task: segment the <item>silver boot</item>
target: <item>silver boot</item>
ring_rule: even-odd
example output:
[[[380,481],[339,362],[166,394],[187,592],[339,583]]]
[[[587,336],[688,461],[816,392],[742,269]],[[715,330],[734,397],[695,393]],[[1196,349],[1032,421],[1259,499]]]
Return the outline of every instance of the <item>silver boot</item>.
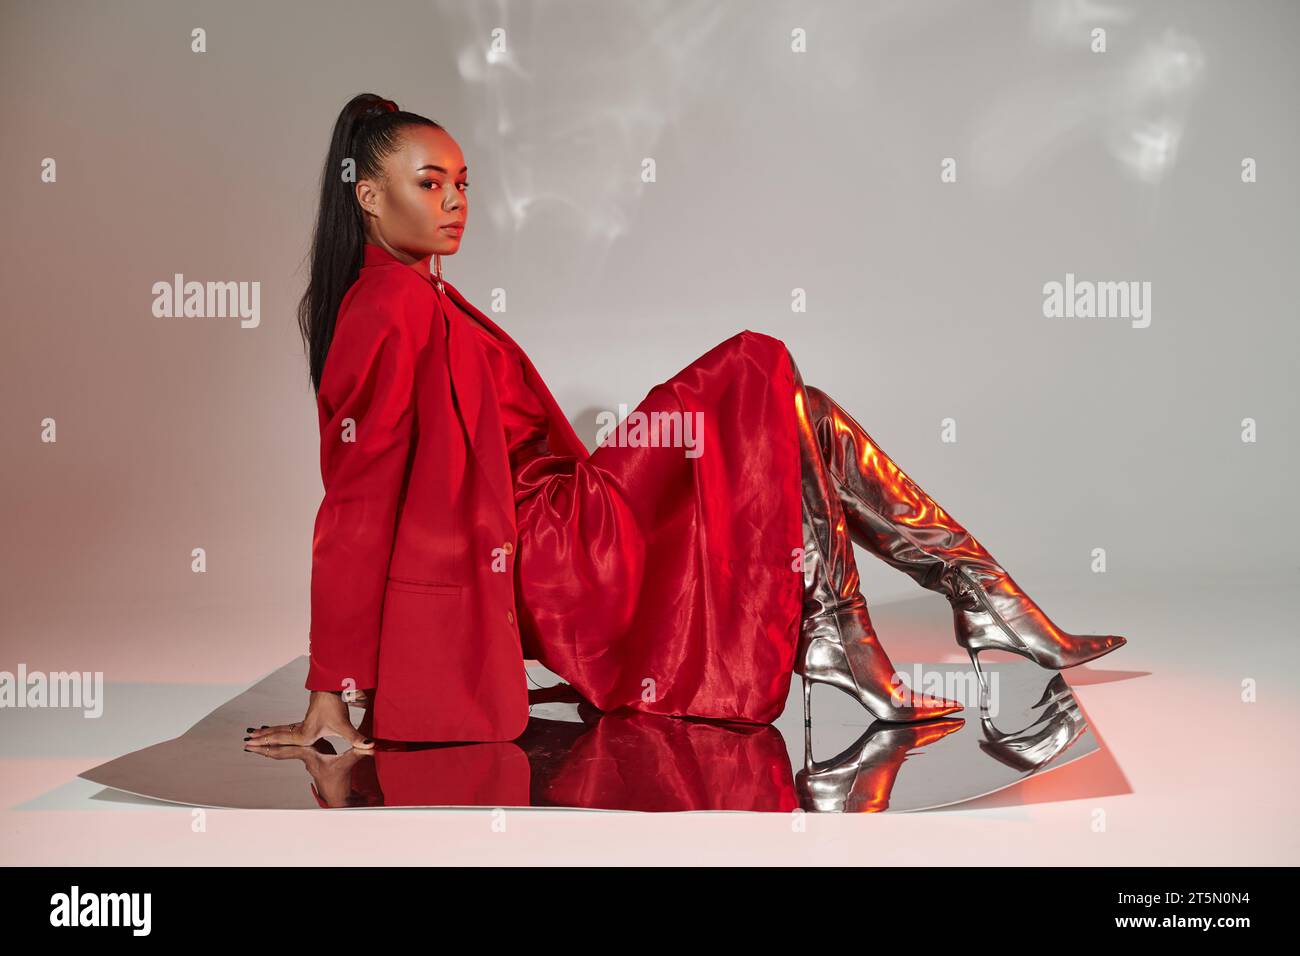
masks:
[[[827,683],[851,695],[877,719],[893,722],[932,720],[964,709],[960,702],[914,694],[896,673],[873,628],[859,585],[859,577],[845,516],[815,438],[805,389],[798,368],[791,361],[794,372],[802,476],[804,605],[801,631],[794,670],[803,678],[805,722],[810,723],[810,699],[812,683]]]
[[[910,479],[849,413],[821,390],[810,385],[806,389],[811,426],[845,513],[853,540],[912,577],[923,587],[944,594],[953,608],[956,643],[967,650],[982,681],[977,654],[984,649],[1012,652],[1049,669],[1068,668],[1097,658],[1127,643],[1121,635],[1075,635],[1059,629],[1017,584],[982,544]]]

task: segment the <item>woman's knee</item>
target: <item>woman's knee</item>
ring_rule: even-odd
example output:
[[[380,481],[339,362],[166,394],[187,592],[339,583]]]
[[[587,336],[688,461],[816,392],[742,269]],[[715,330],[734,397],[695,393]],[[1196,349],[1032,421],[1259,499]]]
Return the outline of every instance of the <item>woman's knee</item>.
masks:
[[[788,351],[784,341],[767,333],[753,331],[749,329],[744,329],[736,337],[763,347],[778,351]]]
[[[788,362],[792,370],[796,368],[792,354],[783,340],[769,334],[746,329],[733,337],[732,341],[738,350],[750,355],[758,354],[764,359],[763,363],[766,367],[775,368],[783,362]]]

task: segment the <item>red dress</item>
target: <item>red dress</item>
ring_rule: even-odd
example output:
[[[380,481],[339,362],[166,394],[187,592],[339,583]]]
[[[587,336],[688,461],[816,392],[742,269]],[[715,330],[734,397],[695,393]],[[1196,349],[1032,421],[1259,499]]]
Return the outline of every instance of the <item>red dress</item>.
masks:
[[[517,344],[499,338],[446,298],[450,321],[464,321],[474,328],[492,367],[510,457],[518,531],[515,582],[523,656],[538,660],[605,712],[623,707],[653,713],[769,723],[781,713],[788,694],[802,609],[803,580],[794,558],[802,543],[800,477],[792,374],[786,346],[777,338],[747,330],[729,338],[650,391],[624,422],[625,434],[612,433],[587,459],[550,453],[545,410],[525,380]],[[655,443],[633,429],[639,413],[674,412],[682,424],[689,414],[694,430],[680,428],[676,448],[667,440]]]

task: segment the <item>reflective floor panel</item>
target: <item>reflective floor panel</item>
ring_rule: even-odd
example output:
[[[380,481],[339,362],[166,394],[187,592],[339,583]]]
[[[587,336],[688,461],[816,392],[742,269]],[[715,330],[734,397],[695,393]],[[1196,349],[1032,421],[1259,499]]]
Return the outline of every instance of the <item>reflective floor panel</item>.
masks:
[[[899,670],[914,689],[959,700],[968,706],[959,715],[913,725],[878,722],[849,695],[822,684],[813,689],[811,727],[805,726],[801,683],[796,675],[784,713],[772,726],[647,715],[627,710],[602,714],[541,666],[530,665],[530,721],[523,735],[511,742],[474,744],[415,744],[379,741],[373,753],[348,749],[335,737],[311,747],[280,747],[267,754],[244,750],[245,727],[297,721],[304,711],[307,658],[304,654],[219,707],[179,737],[125,755],[79,774],[85,779],[129,793],[190,806],[262,809],[389,807],[530,807],[641,811],[896,812],[949,806],[1008,787],[1096,752],[1099,746],[1064,676],[1021,660],[982,664],[988,683],[984,694],[969,664],[900,665]]]

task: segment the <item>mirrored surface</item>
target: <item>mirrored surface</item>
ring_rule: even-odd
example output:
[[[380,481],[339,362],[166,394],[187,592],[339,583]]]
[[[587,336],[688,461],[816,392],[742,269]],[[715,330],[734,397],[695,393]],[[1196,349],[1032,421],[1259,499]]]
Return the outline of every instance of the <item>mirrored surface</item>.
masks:
[[[826,686],[814,687],[811,725],[805,725],[801,684],[795,676],[785,711],[772,726],[651,715],[625,710],[602,714],[543,668],[530,666],[530,721],[523,735],[510,743],[424,744],[380,741],[373,752],[350,750],[334,737],[313,746],[246,750],[242,738],[249,723],[292,722],[304,713],[307,657],[302,655],[218,708],[181,736],[126,755],[80,774],[84,778],[125,792],[190,806],[281,809],[373,807],[540,807],[638,811],[726,811],[893,812],[949,806],[1007,787],[1095,752],[1099,747],[1064,676],[1018,659],[1004,664],[981,661],[989,681],[983,692],[968,664],[901,665],[900,672],[912,688],[961,700],[968,707],[953,717],[916,724],[878,722],[848,695]]]

